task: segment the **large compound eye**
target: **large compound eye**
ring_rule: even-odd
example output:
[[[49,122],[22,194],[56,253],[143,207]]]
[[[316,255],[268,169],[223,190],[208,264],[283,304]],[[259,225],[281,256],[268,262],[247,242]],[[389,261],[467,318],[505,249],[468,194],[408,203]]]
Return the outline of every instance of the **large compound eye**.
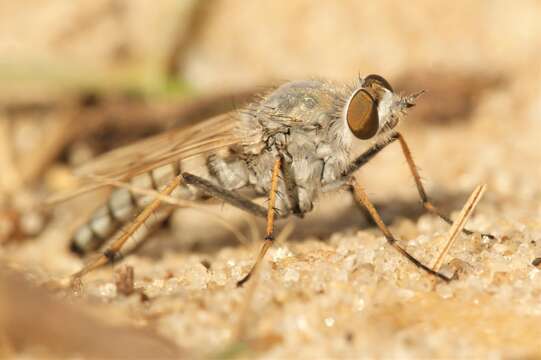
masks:
[[[369,74],[364,80],[365,87],[366,86],[371,86],[374,82],[382,87],[383,87],[392,92],[394,92],[393,88],[392,87],[388,81],[381,76],[376,74]]]
[[[346,118],[349,128],[358,139],[368,139],[372,137],[377,133],[379,125],[379,119],[376,102],[369,92],[364,89],[359,89],[352,97],[347,107]]]

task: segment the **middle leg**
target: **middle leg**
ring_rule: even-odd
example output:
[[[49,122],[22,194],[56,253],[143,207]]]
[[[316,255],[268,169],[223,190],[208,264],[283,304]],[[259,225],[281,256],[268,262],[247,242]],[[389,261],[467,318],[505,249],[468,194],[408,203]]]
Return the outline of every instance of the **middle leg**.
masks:
[[[246,276],[237,282],[237,286],[242,286],[245,282],[249,280],[252,275],[258,268],[266,253],[274,241],[274,222],[276,214],[275,206],[278,187],[278,183],[281,167],[281,159],[277,158],[274,163],[272,175],[271,186],[269,192],[267,212],[267,218],[266,235],[264,239],[264,242],[261,248],[254,264]]]

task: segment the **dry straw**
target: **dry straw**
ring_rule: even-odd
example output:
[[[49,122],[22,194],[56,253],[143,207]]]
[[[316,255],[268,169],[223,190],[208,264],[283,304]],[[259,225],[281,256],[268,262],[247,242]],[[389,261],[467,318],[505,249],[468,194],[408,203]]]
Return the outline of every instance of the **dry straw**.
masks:
[[[444,258],[456,240],[459,234],[463,229],[467,221],[473,212],[478,203],[486,190],[486,184],[477,186],[468,199],[461,211],[458,217],[454,222],[449,231],[449,234],[446,243],[433,263],[431,267],[434,271],[439,271],[442,265]]]

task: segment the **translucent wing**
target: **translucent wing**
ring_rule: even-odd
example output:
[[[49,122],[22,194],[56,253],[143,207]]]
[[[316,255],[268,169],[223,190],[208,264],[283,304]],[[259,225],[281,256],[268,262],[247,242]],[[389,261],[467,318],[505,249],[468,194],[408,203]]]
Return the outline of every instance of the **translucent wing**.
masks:
[[[235,113],[226,113],[187,127],[170,130],[166,132],[111,151],[76,169],[75,173],[81,180],[80,185],[76,190],[61,194],[50,199],[47,203],[53,203],[65,200],[81,194],[107,185],[107,183],[98,179],[126,180],[164,165],[172,163],[195,156],[213,153],[232,145],[238,144],[241,140],[235,130],[237,123]]]
[[[84,165],[76,170],[76,174],[81,177],[94,176],[113,178],[128,178],[166,164],[198,155],[215,151],[239,142],[234,133],[236,122],[231,113],[227,113],[212,118],[195,125],[184,128],[175,129],[115,150],[105,154],[89,163]]]

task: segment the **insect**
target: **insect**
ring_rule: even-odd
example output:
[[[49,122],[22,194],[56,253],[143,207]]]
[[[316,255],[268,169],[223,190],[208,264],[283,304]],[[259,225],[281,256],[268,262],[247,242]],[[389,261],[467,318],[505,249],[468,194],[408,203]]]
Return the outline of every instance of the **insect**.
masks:
[[[340,84],[322,80],[292,81],[275,88],[241,110],[218,116],[190,127],[177,129],[110,152],[80,169],[80,174],[90,180],[83,188],[90,189],[98,186],[122,183],[130,185],[114,189],[105,205],[98,209],[93,218],[78,230],[71,244],[72,251],[84,254],[98,248],[126,222],[132,221],[107,248],[100,257],[87,265],[74,276],[79,277],[98,267],[115,260],[128,240],[133,239],[145,222],[166,216],[158,210],[163,199],[147,194],[135,193],[131,187],[154,189],[162,196],[172,196],[189,202],[215,198],[255,215],[267,218],[266,235],[251,271],[237,284],[242,285],[258,266],[273,242],[275,219],[293,215],[301,217],[311,211],[320,194],[347,188],[367,210],[390,244],[419,268],[446,281],[450,278],[421,263],[399,245],[368,198],[362,186],[355,180],[354,173],[388,145],[398,141],[409,166],[424,208],[451,224],[450,219],[444,215],[429,201],[406,141],[396,128],[422,92],[406,95],[395,92],[390,83],[381,76],[372,74],[358,80],[352,85]],[[373,145],[358,157],[351,157],[351,148],[355,141],[373,141]],[[196,171],[185,171],[186,163],[195,158],[203,159]],[[252,199],[268,196],[267,206],[260,205]],[[133,215],[144,208],[133,221]]]

